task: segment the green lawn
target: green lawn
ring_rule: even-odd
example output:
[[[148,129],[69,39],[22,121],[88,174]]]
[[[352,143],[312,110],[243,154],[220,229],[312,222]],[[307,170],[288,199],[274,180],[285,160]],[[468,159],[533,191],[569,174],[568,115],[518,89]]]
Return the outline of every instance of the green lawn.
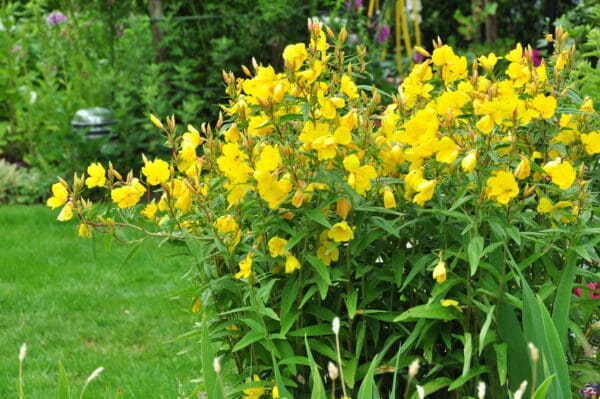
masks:
[[[189,283],[181,277],[188,268],[184,258],[166,257],[177,251],[174,247],[156,248],[157,242],[146,242],[124,268],[119,268],[132,248],[112,241],[109,250],[103,236],[94,240],[78,238],[76,223],[60,223],[55,220],[57,213],[43,206],[26,207],[9,206],[0,208],[0,398],[17,398],[18,354],[21,344],[27,342],[28,350],[24,365],[25,394],[28,399],[56,397],[59,361],[63,363],[69,374],[73,396],[77,398],[87,376],[100,365],[106,369],[88,388],[85,398],[114,397],[118,389],[122,390],[124,398],[176,398],[180,389],[189,393],[193,386],[190,380],[198,375],[199,355],[196,350],[177,356],[190,342],[165,343],[171,339],[189,330],[196,319],[189,313],[190,297],[170,301],[171,294],[189,287]]]

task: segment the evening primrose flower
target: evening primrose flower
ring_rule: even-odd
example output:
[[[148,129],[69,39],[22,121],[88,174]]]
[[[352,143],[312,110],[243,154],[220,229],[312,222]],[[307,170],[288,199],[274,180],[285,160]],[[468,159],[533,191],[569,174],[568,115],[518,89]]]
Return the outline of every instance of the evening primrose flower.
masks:
[[[446,271],[445,262],[440,260],[437,264],[433,271],[432,276],[438,283],[443,283],[446,279]]]
[[[449,136],[445,136],[439,141],[436,156],[436,161],[451,164],[457,158],[458,154],[458,146]]]
[[[424,180],[416,186],[417,194],[414,196],[412,201],[420,206],[424,206],[426,202],[432,198],[435,190],[436,182],[435,180]]]
[[[551,178],[552,183],[556,184],[560,188],[565,190],[572,186],[576,178],[576,172],[572,165],[567,161],[556,159],[558,160],[551,161],[547,163],[543,166],[543,169]]]
[[[502,57],[498,57],[492,52],[486,56],[482,55],[477,59],[480,66],[484,68],[486,71],[491,72],[499,59],[503,58]]]
[[[84,223],[80,223],[79,226],[78,233],[79,237],[86,238],[91,238],[91,231],[89,227]]]
[[[304,43],[296,43],[298,44],[287,45],[284,50],[283,53],[284,64],[286,68],[292,71],[296,71],[301,68],[302,65],[308,56],[308,52]]]
[[[147,161],[144,167],[142,167],[142,172],[147,178],[148,183],[152,185],[157,185],[167,181],[170,176],[169,164],[165,161],[160,159],[156,159],[153,161]]]
[[[336,223],[328,232],[328,237],[336,242],[344,242],[352,240],[354,237],[353,229],[348,225],[346,221]]]
[[[301,268],[301,265],[297,258],[293,255],[288,253],[287,255],[286,253],[285,272],[286,274],[290,274],[294,272],[296,270]]]
[[[252,259],[251,254],[248,254],[245,259],[239,262],[238,265],[240,270],[239,272],[235,274],[235,278],[238,279],[245,278],[249,278],[252,272],[251,265],[252,267]]]
[[[521,155],[521,160],[514,172],[514,175],[517,179],[522,180],[526,178],[530,175],[531,171],[531,169],[529,161],[526,157],[522,156]]]
[[[395,199],[394,194],[391,188],[386,186],[383,190],[383,196],[384,208],[388,209],[396,207],[396,203]]]
[[[256,387],[248,388],[243,390],[244,395],[244,399],[258,399],[262,397],[266,392],[265,388],[261,386],[254,386]],[[261,381],[260,377],[256,374],[254,374],[253,377],[253,382],[257,382]]]
[[[148,219],[153,220],[155,217],[157,210],[158,212],[158,207],[156,203],[153,200],[151,203],[147,204],[145,208],[140,213]]]
[[[285,248],[287,244],[287,240],[284,239],[276,236],[270,239],[268,243],[269,250],[271,257],[275,257],[284,255],[285,253]]]
[[[99,163],[93,163],[87,167],[87,172],[89,176],[85,181],[88,188],[101,187],[105,185],[106,179],[106,175],[105,177],[106,172],[103,166]]]
[[[348,98],[352,99],[357,98],[359,97],[358,93],[358,89],[354,82],[353,82],[351,77],[347,75],[343,75],[341,81],[341,89],[342,93],[346,95]]]
[[[505,206],[510,200],[518,195],[519,191],[518,185],[512,173],[505,171],[498,171],[495,176],[488,178],[486,184],[488,192],[487,197]]]
[[[58,221],[67,221],[73,218],[73,211],[74,207],[72,203],[68,201],[62,209],[57,218]]]
[[[54,209],[63,205],[66,203],[69,195],[67,188],[61,183],[54,183],[51,188],[54,195],[47,200],[47,205],[53,209]]]
[[[129,184],[116,188],[111,191],[111,199],[117,204],[119,208],[125,208],[133,206],[137,204],[145,192],[146,190],[136,177]]]
[[[461,162],[461,166],[464,172],[468,173],[472,172],[475,168],[477,163],[477,154],[476,150],[472,150],[467,153],[467,154],[463,159]]]
[[[462,312],[462,308],[459,306],[459,302],[457,300],[451,299],[444,299],[440,301],[440,302],[443,307],[452,307],[456,309],[461,312]]]
[[[598,131],[594,131],[587,134],[581,134],[580,138],[585,147],[586,154],[592,155],[600,153],[600,134]]]

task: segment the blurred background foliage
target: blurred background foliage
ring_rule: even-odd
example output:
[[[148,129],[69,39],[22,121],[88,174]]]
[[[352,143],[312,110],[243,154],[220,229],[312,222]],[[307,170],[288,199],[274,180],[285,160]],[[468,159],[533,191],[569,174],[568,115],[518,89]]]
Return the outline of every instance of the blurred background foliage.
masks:
[[[280,55],[284,44],[302,41],[305,36],[307,18],[317,16],[335,28],[347,25],[352,45],[365,44],[372,62],[368,69],[376,85],[393,91],[414,60],[412,48],[401,52],[403,58],[397,59],[395,28],[398,1],[382,0],[238,0],[216,1],[104,0],[50,0],[12,1],[2,0],[0,12],[0,157],[21,167],[34,168],[39,184],[46,188],[56,175],[67,176],[94,161],[118,160],[116,167],[124,172],[141,164],[138,153],[156,154],[163,150],[162,142],[154,133],[147,117],[150,112],[160,116],[174,113],[178,121],[199,125],[216,119],[223,94],[222,70],[242,75],[241,65],[251,65],[253,56],[259,63],[281,67]],[[417,33],[423,46],[431,50],[431,41],[438,36],[466,54],[489,51],[502,52],[518,41],[543,48],[542,33],[550,31],[553,18],[560,16],[559,20],[584,49],[583,56],[590,61],[579,73],[595,73],[600,37],[598,32],[599,8],[593,1],[563,0],[518,1],[514,0],[449,0],[442,5],[434,0],[405,1],[408,32],[414,46]],[[77,110],[95,106],[110,108],[115,113],[114,138],[92,140],[72,130],[71,122]],[[583,93],[597,97],[600,81],[596,75],[584,83]],[[63,23],[51,24],[46,21],[51,12],[61,12],[67,18]],[[415,4],[418,14],[411,12]]]

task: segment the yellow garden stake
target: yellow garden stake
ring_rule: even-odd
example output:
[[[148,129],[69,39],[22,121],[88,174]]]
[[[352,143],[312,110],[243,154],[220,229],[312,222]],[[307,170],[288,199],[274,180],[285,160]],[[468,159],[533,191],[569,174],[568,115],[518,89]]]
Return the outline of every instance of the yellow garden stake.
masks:
[[[408,20],[407,20],[405,4],[404,0],[399,0],[401,10],[402,26],[402,33],[404,37],[404,41],[406,52],[407,57],[410,59],[412,55],[412,47],[410,35],[408,25]]]
[[[398,73],[402,75],[401,44],[401,12],[402,14],[401,4],[402,0],[397,0],[396,6],[395,19],[395,27],[396,49],[396,61]]]
[[[373,17],[376,6],[377,0],[370,0],[368,10],[368,17],[371,18]]]
[[[417,46],[421,47],[421,39],[420,24],[419,20],[420,16],[418,9],[418,1],[416,0],[412,0],[412,16],[413,18],[414,30],[416,45]]]

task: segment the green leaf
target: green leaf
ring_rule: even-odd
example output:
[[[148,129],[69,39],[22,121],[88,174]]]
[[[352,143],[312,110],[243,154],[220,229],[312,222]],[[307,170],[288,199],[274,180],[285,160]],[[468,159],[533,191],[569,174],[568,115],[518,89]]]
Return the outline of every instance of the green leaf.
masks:
[[[321,279],[317,278],[316,281],[321,297],[324,300],[327,295],[328,290],[331,285],[330,269],[318,258],[312,255],[307,255],[306,259],[313,268],[318,274]]]
[[[492,319],[494,315],[495,305],[492,305],[488,311],[487,312],[486,320],[485,321],[483,325],[479,336],[479,340],[478,355],[481,356],[481,354],[484,348],[485,339],[487,335]]]
[[[472,347],[472,336],[470,332],[465,332],[464,339],[464,346],[463,353],[464,355],[462,377],[466,376],[469,372],[471,367]]]
[[[317,209],[310,209],[305,212],[305,213],[308,217],[308,218],[329,229],[331,229],[332,225],[331,224],[325,217],[321,211]]]
[[[460,387],[473,378],[481,374],[489,372],[491,370],[489,366],[482,366],[482,365],[472,369],[465,375],[458,378],[449,385],[448,391],[452,391]]]
[[[548,389],[553,379],[555,378],[555,374],[553,374],[546,378],[540,385],[535,392],[533,396],[533,399],[545,399],[547,394]]]
[[[231,352],[236,352],[260,340],[265,338],[265,334],[264,331],[252,331],[245,334],[236,344],[233,348]]]
[[[577,252],[570,248],[567,254],[566,259],[565,266],[561,274],[553,306],[552,319],[561,343],[563,350],[567,349],[568,328],[569,318],[569,310],[571,302],[574,280],[577,267]]]
[[[494,349],[496,356],[496,365],[499,379],[500,383],[500,386],[504,386],[506,382],[507,376],[507,343],[498,343],[494,345]]]
[[[344,295],[344,298],[348,314],[350,320],[353,320],[356,313],[358,295],[358,291],[354,289],[350,294]]]
[[[477,270],[479,263],[483,253],[484,241],[483,237],[479,236],[471,237],[467,247],[468,258],[470,266],[471,276],[474,275]]]
[[[312,386],[311,399],[327,399],[325,389],[323,385],[317,365],[312,355],[306,335],[304,338],[308,358],[310,363],[311,371],[311,378],[313,382]]]
[[[388,233],[398,238],[400,238],[399,234],[399,230],[397,225],[387,220],[380,217],[374,216],[369,219],[374,225],[379,227]]]
[[[210,338],[206,312],[203,312],[201,331],[202,329],[201,343],[201,352],[202,374],[204,378],[207,397],[224,399],[220,391],[216,373],[213,367],[215,355]]]
[[[375,369],[379,362],[379,356],[375,355],[370,365],[366,375],[363,380],[358,392],[357,399],[374,399],[379,398],[379,396],[375,385],[374,378]]]
[[[419,305],[411,308],[401,314],[394,319],[395,322],[400,322],[408,320],[421,319],[438,319],[446,321],[457,319],[459,318],[459,312],[453,308],[443,306],[439,303],[432,303],[430,304]]]
[[[288,336],[294,337],[311,336],[315,336],[334,335],[330,324],[321,324],[317,325],[309,326],[300,328],[289,333]]]
[[[59,364],[59,373],[58,388],[58,392],[57,399],[71,399],[69,380],[68,382],[68,375],[64,366],[61,361]]]

